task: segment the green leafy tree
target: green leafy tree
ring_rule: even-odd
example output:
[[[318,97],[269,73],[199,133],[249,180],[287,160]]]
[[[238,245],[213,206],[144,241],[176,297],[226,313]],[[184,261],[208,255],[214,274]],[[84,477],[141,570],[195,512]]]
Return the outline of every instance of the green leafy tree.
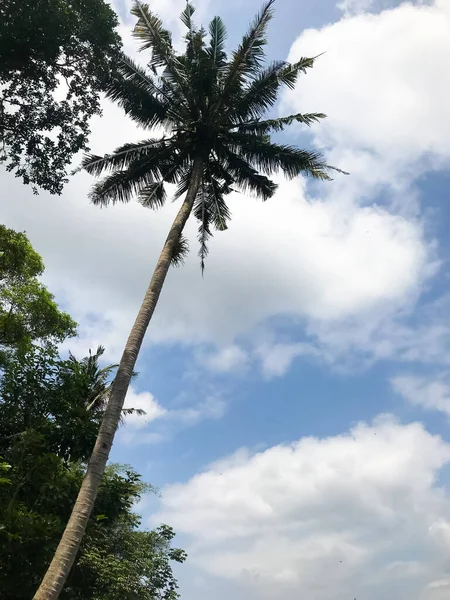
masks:
[[[276,142],[270,136],[294,123],[310,125],[325,117],[320,113],[295,114],[275,119],[268,119],[268,111],[276,102],[279,90],[284,86],[293,88],[299,75],[314,65],[314,58],[303,58],[294,64],[278,61],[267,65],[265,61],[266,29],[272,15],[273,0],[269,0],[256,17],[237,49],[228,56],[225,52],[226,29],[219,16],[212,20],[207,31],[193,24],[194,7],[188,2],[181,18],[187,29],[184,54],[177,54],[173,48],[170,33],[148,6],[137,2],[132,12],[138,19],[134,33],[141,42],[143,51],[150,50],[148,68],[142,68],[126,56],[122,56],[118,74],[109,80],[106,96],[119,104],[138,125],[147,130],[163,128],[163,137],[150,137],[138,143],[127,143],[104,157],[91,155],[84,157],[83,166],[93,176],[108,172],[104,179],[94,185],[91,196],[93,202],[101,206],[128,201],[135,195],[144,206],[159,208],[166,202],[165,183],[177,184],[175,198],[185,197],[171,226],[141,307],[127,342],[112,388],[108,405],[77,501],[55,556],[36,595],[35,600],[50,600],[58,597],[77,552],[102,477],[140,347],[159,298],[170,265],[181,260],[187,247],[182,232],[191,213],[199,223],[200,261],[203,268],[212,229],[225,230],[231,216],[225,198],[233,189],[251,193],[263,200],[271,198],[278,187],[270,177],[279,171],[289,179],[304,174],[320,180],[328,180],[331,167],[326,164],[319,153]]]
[[[103,350],[78,361],[73,356],[63,361],[54,346],[49,344],[16,351],[8,357],[0,383],[0,585],[2,600],[29,600],[40,581],[62,533],[84,474],[84,463],[90,454],[104,409],[104,401],[92,401],[103,397],[109,386],[109,371],[99,368],[98,360]],[[62,597],[67,600],[80,600],[88,598],[115,600],[155,599],[175,600],[177,587],[171,568],[172,561],[183,562],[185,553],[171,547],[172,529],[163,526],[154,531],[139,531],[140,519],[133,511],[133,505],[143,493],[154,491],[130,468],[110,464],[101,483],[96,509],[90,519],[86,534]]]
[[[0,148],[0,161],[5,163],[7,170],[13,172],[27,184],[32,184],[35,192],[40,187],[54,193],[60,193],[66,180],[66,170],[76,152],[87,149],[90,117],[100,113],[99,93],[103,88],[105,76],[115,64],[120,46],[120,38],[115,29],[118,22],[115,14],[105,0],[3,0],[0,4]]]
[[[187,555],[183,550],[171,547],[171,541],[175,534],[170,527],[163,525],[152,531],[143,531],[136,529],[140,524],[140,518],[128,511],[113,520],[114,526],[114,534],[108,533],[112,526],[107,521],[104,514],[98,514],[96,523],[90,526],[82,546],[82,551],[75,567],[69,577],[66,587],[60,597],[69,600],[83,600],[88,597],[98,600],[175,600],[179,597],[177,584],[172,571],[172,562],[183,563]],[[107,486],[111,484],[107,474]],[[128,473],[128,477],[132,478],[134,473]],[[106,489],[102,482],[101,490]]]
[[[56,341],[61,341],[67,337],[75,335],[76,331],[76,324],[68,314],[59,310],[53,296],[39,280],[39,276],[44,272],[44,267],[41,257],[35,251],[24,233],[16,232],[0,224],[0,346],[9,347],[29,343],[30,341],[51,338]]]

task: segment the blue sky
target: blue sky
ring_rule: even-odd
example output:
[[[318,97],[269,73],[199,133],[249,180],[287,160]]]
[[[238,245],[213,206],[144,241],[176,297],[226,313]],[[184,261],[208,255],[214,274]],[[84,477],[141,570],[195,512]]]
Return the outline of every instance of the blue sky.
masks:
[[[450,173],[450,15],[447,0],[405,3],[373,0],[305,0],[301,3],[278,0],[268,48],[269,59],[326,53],[293,92],[282,95],[276,112],[324,111],[329,118],[308,132],[296,128],[287,135],[290,143],[322,149],[330,162],[352,173],[316,186],[305,181],[281,182],[276,197],[264,205],[243,196],[230,198],[233,220],[229,230],[214,237],[203,280],[195,252],[195,223],[187,228],[193,246],[185,267],[171,271],[138,363],[138,375],[126,403],[146,410],[146,417],[132,417],[118,434],[111,459],[132,464],[148,481],[161,489],[162,498],[145,498],[139,506],[145,526],[166,522],[173,525],[190,558],[178,571],[183,599],[235,596],[261,600],[280,596],[333,600],[395,598],[399,600],[441,600],[450,594],[450,432],[450,353],[448,240]],[[98,343],[106,345],[109,361],[117,360],[176,206],[152,214],[135,203],[100,211],[89,204],[87,194],[92,181],[85,173],[74,177],[61,198],[37,197],[6,173],[0,173],[7,200],[0,207],[3,223],[26,232],[46,263],[45,281],[60,301],[80,322],[80,336],[66,345],[79,356]],[[143,137],[115,106],[105,103],[103,117],[92,122],[92,150],[103,154],[123,142]],[[236,44],[260,2],[199,0],[197,13],[203,22],[219,13],[228,25],[230,46]],[[155,0],[152,5],[179,38],[180,30],[176,18],[184,3],[179,0]],[[128,0],[112,2],[122,17],[121,30],[128,53],[137,54],[129,33]]]

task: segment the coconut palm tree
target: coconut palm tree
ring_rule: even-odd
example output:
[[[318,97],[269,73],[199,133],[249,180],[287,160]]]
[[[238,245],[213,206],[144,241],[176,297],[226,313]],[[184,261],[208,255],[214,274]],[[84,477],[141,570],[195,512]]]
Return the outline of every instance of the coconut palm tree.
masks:
[[[148,66],[143,68],[126,56],[122,56],[119,71],[109,82],[107,96],[122,107],[128,116],[144,129],[156,131],[157,135],[136,143],[129,143],[102,157],[88,154],[81,166],[92,175],[108,174],[92,187],[91,198],[93,203],[102,206],[128,201],[135,195],[145,207],[160,208],[166,201],[166,184],[176,184],[175,198],[185,197],[171,226],[143,301],[123,352],[97,439],[77,501],[52,563],[34,600],[47,600],[57,598],[75,558],[92,508],[113,441],[136,360],[170,266],[181,261],[187,246],[182,231],[191,213],[199,223],[200,262],[203,270],[208,249],[206,245],[214,230],[226,230],[230,215],[225,196],[236,190],[267,200],[273,196],[277,187],[269,177],[281,171],[288,179],[304,174],[320,180],[328,180],[331,167],[326,164],[320,154],[273,141],[270,136],[294,123],[310,125],[325,117],[322,113],[294,114],[279,118],[268,118],[268,112],[275,105],[279,90],[284,86],[293,89],[299,76],[313,66],[315,58],[303,58],[293,64],[282,61],[265,64],[266,29],[273,14],[273,0],[269,0],[256,17],[236,50],[227,56],[225,51],[226,29],[219,16],[212,20],[207,31],[194,25],[192,4],[188,3],[180,18],[187,28],[184,53],[178,55],[173,47],[170,33],[147,5],[136,2],[132,12],[138,19],[134,31],[143,51],[150,50]]]
[[[67,460],[86,460],[92,450],[107,403],[111,387],[111,381],[118,365],[113,364],[100,368],[99,361],[104,353],[104,348],[99,345],[95,353],[89,350],[89,355],[79,360],[70,352],[67,360],[63,362],[58,372],[60,390],[53,401],[52,410],[55,419],[59,424],[55,431],[55,441],[57,454]],[[64,397],[68,398],[64,403],[60,400]]]
[[[84,408],[86,412],[94,410],[103,412],[106,408],[112,387],[113,374],[119,365],[117,364],[111,364],[101,368],[98,363],[105,351],[104,347],[99,345],[94,354],[89,348],[89,355],[79,361],[69,350],[68,369],[73,373],[79,375],[86,381],[85,386],[85,392],[83,396]],[[146,414],[144,410],[131,407],[122,408],[122,420],[124,423],[124,417],[131,414],[144,415]],[[133,377],[138,375],[133,373]]]
[[[89,355],[79,360],[70,351],[68,358],[60,372],[60,379],[61,391],[55,400],[53,408],[55,418],[61,423],[57,431],[56,441],[58,445],[57,450],[58,454],[68,460],[82,460],[89,456],[98,432],[98,428],[108,403],[111,390],[113,377],[118,365],[113,363],[100,368],[99,362],[105,351],[104,346],[98,346],[95,353],[89,350]],[[130,407],[122,408],[121,423],[123,423],[126,415],[135,414],[143,415],[146,411]],[[61,398],[65,395],[70,399],[67,406],[61,405]]]
[[[99,361],[105,351],[104,346],[98,346],[95,354],[89,349],[89,355],[79,360],[69,351],[68,366],[69,370],[76,374],[82,374],[86,381],[86,389],[83,398],[85,411],[98,410],[103,410],[106,406],[112,384],[111,381],[112,375],[118,366],[117,364],[111,364],[100,369]]]

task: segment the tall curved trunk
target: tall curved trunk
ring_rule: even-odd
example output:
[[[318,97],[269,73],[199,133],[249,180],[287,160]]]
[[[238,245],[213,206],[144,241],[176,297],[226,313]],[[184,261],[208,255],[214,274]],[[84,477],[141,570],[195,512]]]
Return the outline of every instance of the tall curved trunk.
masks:
[[[190,214],[200,185],[203,169],[203,158],[195,158],[191,179],[186,197],[171,227],[136,319],[127,341],[112,388],[108,403],[77,499],[66,527],[50,565],[33,600],[56,600],[59,596],[75,560],[91,514],[120,419],[126,394],[142,342],[156,306],[173,257],[174,250]]]

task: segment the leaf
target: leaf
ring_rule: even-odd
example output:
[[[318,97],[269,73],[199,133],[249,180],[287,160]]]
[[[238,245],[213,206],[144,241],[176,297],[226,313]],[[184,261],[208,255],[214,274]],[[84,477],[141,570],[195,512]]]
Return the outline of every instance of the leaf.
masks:
[[[145,410],[141,409],[131,408],[123,408],[122,411],[123,414],[128,415],[136,414],[140,416],[142,416],[146,415],[146,414]]]
[[[190,2],[186,2],[185,10],[181,13],[180,18],[183,24],[192,32],[193,28],[192,20],[192,16],[195,12],[195,8]]]
[[[229,64],[224,85],[224,96],[226,100],[229,95],[241,81],[241,77],[245,75],[254,76],[258,71],[264,58],[264,47],[267,43],[266,34],[267,26],[273,15],[272,7],[275,0],[269,0],[263,7],[252,23],[249,30],[244,36],[237,50],[233,53],[233,57]]]
[[[273,131],[278,132],[282,131],[287,127],[291,125],[295,122],[303,124],[309,127],[314,123],[327,117],[324,113],[299,113],[275,119],[249,121],[236,126],[239,132],[255,133],[259,135],[264,135]]]
[[[151,63],[154,67],[163,66],[172,60],[173,56],[173,51],[170,32],[163,27],[162,22],[150,9],[148,5],[136,0],[131,12],[134,16],[139,17],[133,32],[134,37],[141,41],[141,51],[148,49],[152,49],[152,58]]]
[[[171,266],[178,267],[184,264],[185,259],[189,252],[189,245],[188,241],[185,236],[181,235],[178,240],[177,245],[175,246],[171,260]]]
[[[226,28],[221,18],[216,16],[211,22],[209,26],[210,40],[210,44],[207,51],[214,65],[218,68],[222,68],[225,64],[226,57],[225,50],[225,43],[227,36]]]
[[[166,193],[163,181],[148,183],[145,187],[141,188],[138,195],[139,201],[144,207],[154,208],[153,209],[162,207],[164,205],[166,198]]]

